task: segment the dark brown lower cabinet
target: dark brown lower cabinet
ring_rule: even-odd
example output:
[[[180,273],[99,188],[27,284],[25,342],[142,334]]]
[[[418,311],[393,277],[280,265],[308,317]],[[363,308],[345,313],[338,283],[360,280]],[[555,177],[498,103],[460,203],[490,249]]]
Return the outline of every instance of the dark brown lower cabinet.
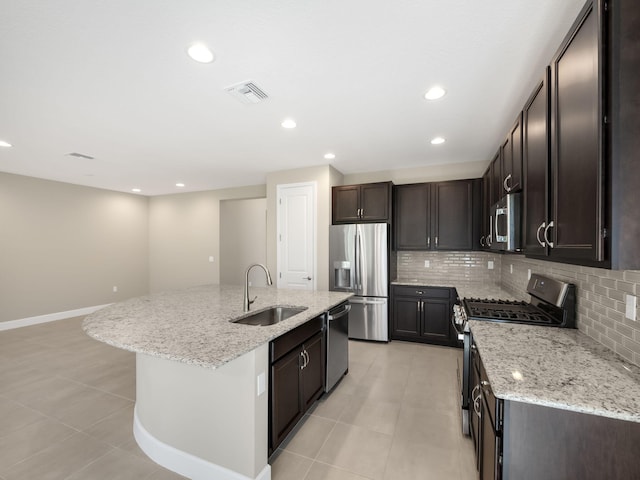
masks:
[[[453,334],[450,321],[453,307],[452,302],[455,298],[455,293],[452,288],[438,287],[424,287],[392,286],[391,339],[446,345],[456,345],[456,340]]]
[[[326,363],[323,324],[323,317],[317,317],[271,342],[270,347],[271,367],[270,371],[269,426],[270,435],[269,442],[269,454],[273,453],[294,427],[304,414],[322,394],[324,389]]]
[[[477,466],[480,480],[617,480],[640,479],[640,462],[637,457],[637,447],[640,443],[640,423],[527,403],[496,398],[493,394],[489,378],[484,370],[478,351],[474,348],[472,353],[470,406],[471,412],[471,431],[475,446]]]

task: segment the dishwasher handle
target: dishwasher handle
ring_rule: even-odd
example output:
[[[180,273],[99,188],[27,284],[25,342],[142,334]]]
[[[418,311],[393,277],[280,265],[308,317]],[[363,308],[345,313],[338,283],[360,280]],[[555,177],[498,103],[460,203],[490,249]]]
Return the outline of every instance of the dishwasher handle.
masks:
[[[328,316],[328,321],[332,321],[342,317],[348,314],[351,309],[351,305],[347,304],[344,307],[344,309],[334,314],[332,313],[331,312]]]

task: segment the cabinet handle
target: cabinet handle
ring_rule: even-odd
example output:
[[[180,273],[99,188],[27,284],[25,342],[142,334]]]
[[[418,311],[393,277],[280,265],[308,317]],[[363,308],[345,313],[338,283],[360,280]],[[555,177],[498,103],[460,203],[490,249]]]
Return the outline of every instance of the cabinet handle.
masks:
[[[436,236],[435,239],[435,246],[437,249],[438,245],[438,236]]]
[[[427,237],[427,247],[430,248],[430,237]]]
[[[512,177],[512,175],[510,174],[504,179],[503,184],[504,189],[507,193],[511,191],[513,187],[508,185],[508,179],[509,181]]]
[[[310,361],[310,358],[307,350],[305,349],[303,353],[304,353],[305,357],[305,368],[309,365]]]
[[[303,370],[306,366],[306,359],[304,353],[304,351],[302,351],[301,350],[300,355],[302,358],[302,364],[300,366],[300,370]]]
[[[544,232],[544,236],[543,234],[544,239],[548,245],[552,248],[554,248],[554,243],[548,239],[548,232],[549,228],[553,228],[554,224],[554,222],[552,221],[545,227]]]
[[[484,247],[485,245],[486,247],[485,242],[485,236],[483,236],[485,235],[481,236],[480,241],[480,245]]]
[[[419,295],[423,295],[424,292],[422,291],[416,291],[416,294]]]
[[[545,228],[546,224],[546,222],[543,222],[538,228],[536,232],[536,238],[539,244],[543,247],[547,246],[546,245],[544,242],[540,240],[540,234],[541,230]]]

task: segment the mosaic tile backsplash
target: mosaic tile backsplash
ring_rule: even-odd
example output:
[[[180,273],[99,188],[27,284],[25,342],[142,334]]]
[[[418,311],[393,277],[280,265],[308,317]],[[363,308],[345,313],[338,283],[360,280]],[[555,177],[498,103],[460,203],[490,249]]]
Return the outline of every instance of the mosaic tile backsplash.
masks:
[[[640,296],[640,271],[616,271],[529,259],[522,255],[500,254],[485,252],[450,252],[402,251],[395,253],[397,276],[391,278],[400,280],[422,282],[426,284],[454,284],[458,282],[478,282],[498,285],[518,298],[529,300],[526,290],[529,271],[575,284],[577,295],[577,322],[579,330],[608,347],[629,362],[640,366],[640,308],[636,313],[637,322],[625,318],[626,295]],[[493,269],[489,269],[489,262],[493,262]],[[425,267],[426,260],[429,266]]]

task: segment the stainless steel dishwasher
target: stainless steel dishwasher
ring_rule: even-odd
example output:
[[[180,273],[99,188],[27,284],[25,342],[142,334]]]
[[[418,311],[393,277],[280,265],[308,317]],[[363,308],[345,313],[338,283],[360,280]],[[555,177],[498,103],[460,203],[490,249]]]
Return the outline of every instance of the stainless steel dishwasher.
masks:
[[[349,312],[352,306],[346,301],[330,310],[327,316],[326,341],[327,339],[326,373],[325,392],[329,392],[348,371],[349,363],[348,345],[349,317]]]

